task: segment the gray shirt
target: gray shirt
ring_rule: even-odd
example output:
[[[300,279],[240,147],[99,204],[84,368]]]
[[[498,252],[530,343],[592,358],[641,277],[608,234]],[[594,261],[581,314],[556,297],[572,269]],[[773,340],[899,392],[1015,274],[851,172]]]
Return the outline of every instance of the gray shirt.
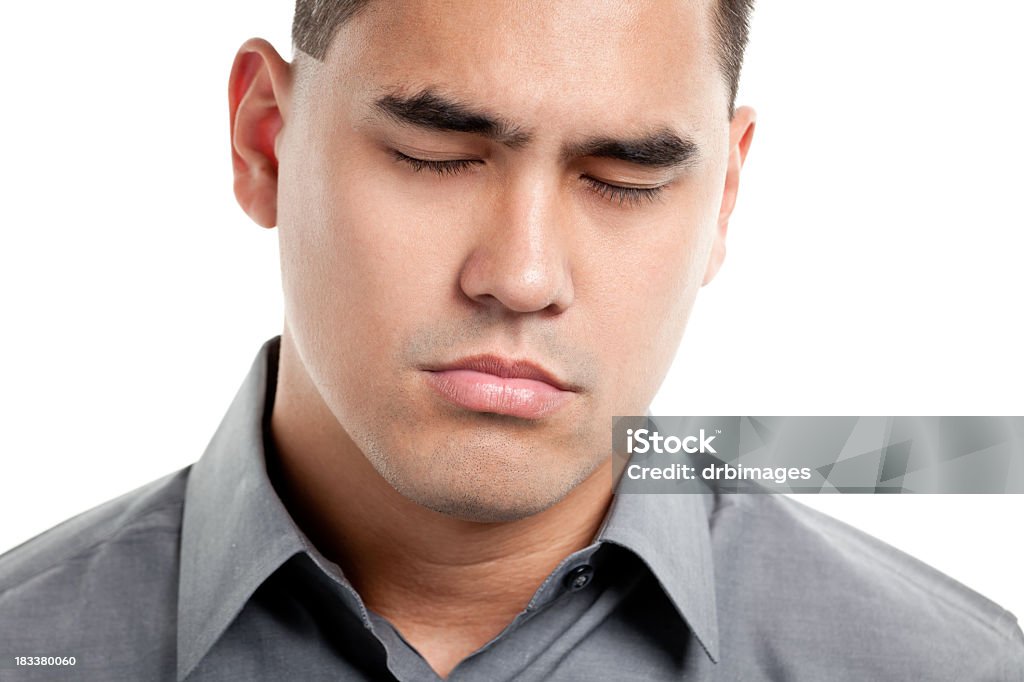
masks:
[[[617,495],[593,544],[568,556],[537,589],[531,601],[502,633],[456,666],[449,680],[743,680],[956,680],[1024,681],[1024,637],[1012,614],[953,580],[877,540],[788,498],[775,495],[635,495]],[[266,435],[276,378],[279,337],[266,342],[204,455],[196,463],[59,524],[0,557],[0,680],[25,680],[437,680],[437,676],[387,620],[367,609],[337,565],[324,557],[297,526],[275,491],[275,457]],[[28,665],[38,657],[75,657],[73,666]]]

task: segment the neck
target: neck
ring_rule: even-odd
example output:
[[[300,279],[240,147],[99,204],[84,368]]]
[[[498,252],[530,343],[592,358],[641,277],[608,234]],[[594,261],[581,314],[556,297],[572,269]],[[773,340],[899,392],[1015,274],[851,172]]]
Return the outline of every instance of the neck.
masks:
[[[483,523],[458,519],[432,511],[401,496],[367,461],[315,390],[290,343],[283,336],[271,430],[278,455],[278,491],[294,519],[321,552],[337,564],[371,610],[387,618],[443,677],[463,658],[496,636],[527,604],[544,579],[569,554],[591,543],[611,501],[610,459],[558,503],[533,516],[509,522]]]

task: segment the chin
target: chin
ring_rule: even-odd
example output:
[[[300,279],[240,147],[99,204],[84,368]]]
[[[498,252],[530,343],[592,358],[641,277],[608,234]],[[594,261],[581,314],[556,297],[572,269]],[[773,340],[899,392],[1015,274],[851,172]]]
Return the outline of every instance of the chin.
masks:
[[[500,499],[475,493],[456,495],[449,491],[433,491],[433,494],[419,495],[415,497],[406,495],[412,501],[435,512],[463,521],[479,523],[502,523],[516,521],[535,515],[553,506],[560,498],[548,500]]]
[[[381,473],[391,486],[405,498],[427,509],[461,520],[484,523],[507,522],[523,519],[542,512],[558,503],[593,472],[598,463],[568,467],[565,462],[554,462],[549,458],[538,458],[535,453],[497,453],[492,450],[486,454],[461,452],[456,458],[451,451],[434,454],[428,468],[393,466],[385,467]]]

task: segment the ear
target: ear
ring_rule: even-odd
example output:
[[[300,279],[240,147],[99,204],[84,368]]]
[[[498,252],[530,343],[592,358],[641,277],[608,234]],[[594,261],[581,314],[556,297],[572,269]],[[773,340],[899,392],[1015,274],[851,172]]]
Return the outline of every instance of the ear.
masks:
[[[260,226],[271,228],[277,224],[277,184],[278,170],[277,141],[287,119],[291,85],[291,71],[288,64],[267,41],[253,38],[245,42],[238,51],[231,72],[229,84],[230,125],[234,178],[234,193],[242,209]]]
[[[729,157],[722,200],[714,242],[702,286],[708,284],[719,271],[725,256],[725,241],[730,217],[735,206],[739,187],[740,173],[750,146],[755,128],[756,114],[751,107],[740,107],[735,111],[730,127]]]

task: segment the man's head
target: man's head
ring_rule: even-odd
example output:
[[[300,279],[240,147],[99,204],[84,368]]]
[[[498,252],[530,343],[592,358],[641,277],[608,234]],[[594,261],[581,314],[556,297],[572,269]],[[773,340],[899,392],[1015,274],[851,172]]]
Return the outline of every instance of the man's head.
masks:
[[[239,52],[230,83],[236,197],[257,224],[279,227],[286,312],[285,343],[294,349],[309,399],[336,421],[344,447],[357,449],[392,487],[407,498],[436,511],[480,521],[522,518],[557,503],[610,459],[612,416],[644,413],[669,369],[699,288],[713,278],[724,258],[725,236],[753,126],[753,111],[731,107],[746,28],[747,3],[710,0],[547,0],[532,2],[463,2],[459,0],[300,1],[296,16],[296,58],[288,65],[265,41],[249,41]],[[484,355],[545,368],[546,382],[488,377],[511,369],[483,362],[484,375],[452,365]]]

